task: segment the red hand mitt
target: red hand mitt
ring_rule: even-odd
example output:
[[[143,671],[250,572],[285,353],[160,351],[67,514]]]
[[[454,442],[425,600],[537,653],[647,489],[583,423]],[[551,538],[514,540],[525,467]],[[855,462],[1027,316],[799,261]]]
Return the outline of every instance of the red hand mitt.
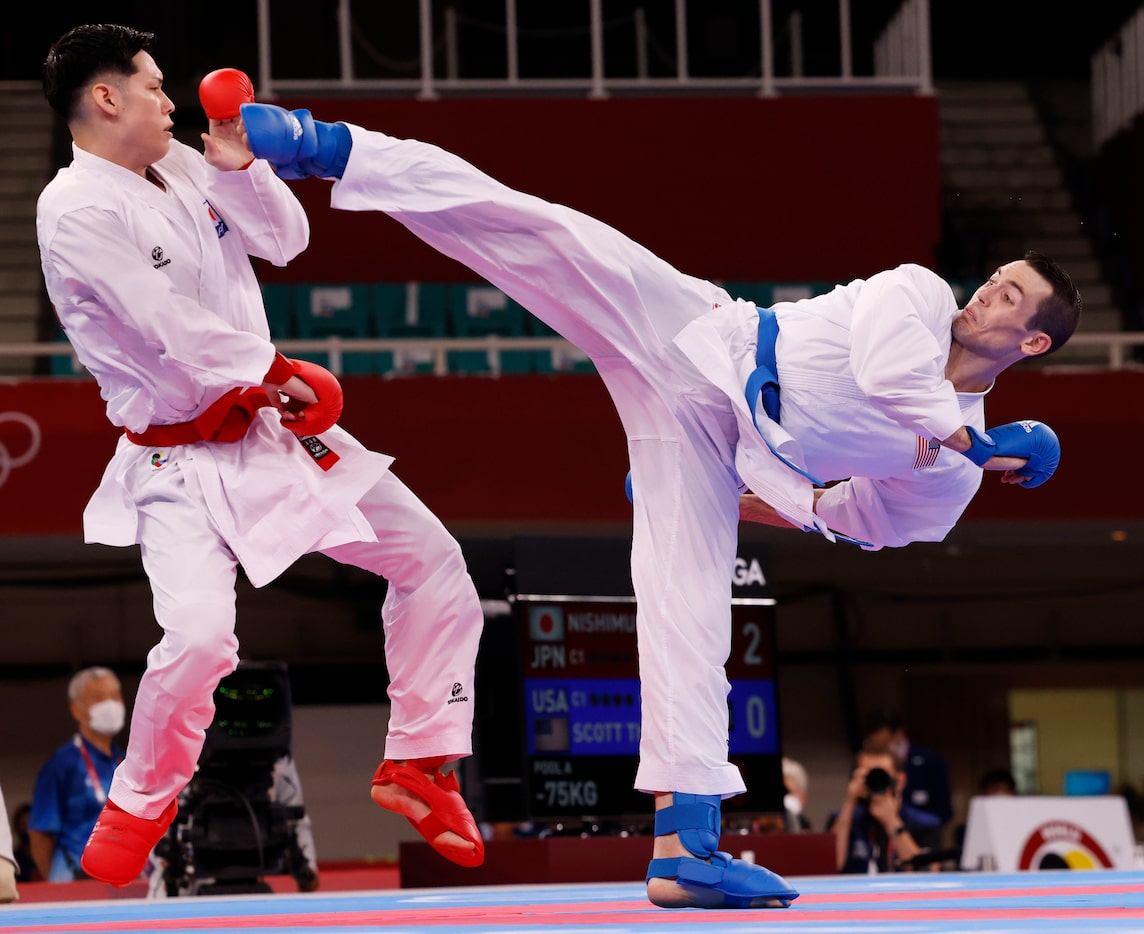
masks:
[[[239,118],[241,104],[255,102],[254,89],[250,78],[242,71],[232,68],[223,68],[211,72],[202,79],[199,86],[199,98],[206,116],[214,121]]]
[[[308,361],[291,359],[297,376],[313,389],[319,401],[312,404],[295,404],[286,406],[300,416],[297,421],[283,421],[283,425],[298,436],[316,435],[326,431],[337,422],[343,407],[343,391],[335,376],[323,367]]]

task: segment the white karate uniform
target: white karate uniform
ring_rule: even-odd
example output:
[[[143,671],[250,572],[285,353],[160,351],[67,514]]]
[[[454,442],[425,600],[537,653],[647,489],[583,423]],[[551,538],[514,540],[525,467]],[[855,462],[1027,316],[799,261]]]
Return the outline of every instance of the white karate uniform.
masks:
[[[387,577],[391,584],[382,610],[392,707],[386,757],[471,754],[472,703],[447,703],[457,682],[471,699],[476,650],[484,617],[458,545],[431,512],[388,470],[393,458],[372,452],[336,426],[319,437],[328,454],[321,459],[281,424],[274,408],[262,408],[240,442],[198,442],[160,449],[121,440],[84,514],[85,540],[115,545],[139,544],[164,636],[151,652],[134,706],[128,755],[116,774],[109,797],[136,816],[155,818],[190,779],[213,713],[212,689],[237,663],[234,586],[239,563],[255,586],[264,586],[304,553],[319,551]],[[139,433],[151,425],[190,422],[233,387],[260,385],[275,355],[250,255],[283,265],[308,245],[309,224],[297,199],[262,161],[234,173],[215,170],[193,149],[173,141],[169,154],[151,168],[166,188],[73,146],[74,161],[45,188],[38,202],[38,238],[48,295],[81,363],[96,377],[112,423]]]
[[[733,299],[717,285],[685,275],[617,231],[579,212],[510,189],[437,147],[350,127],[354,144],[344,173],[331,190],[335,209],[384,211],[437,249],[467,265],[589,354],[608,387],[627,433],[634,492],[632,575],[636,594],[643,719],[637,789],[731,796],[745,789],[738,769],[728,762],[727,683],[724,666],[730,647],[730,585],[736,551],[740,490],[750,488],[797,525],[842,531],[879,547],[942,537],[953,525],[980,482],[980,471],[960,455],[941,449],[933,466],[915,469],[921,432],[927,458],[929,438],[945,438],[965,422],[984,428],[981,396],[959,398],[943,375],[955,305],[950,287],[921,267],[906,267],[840,288],[823,298],[776,306],[781,335],[776,349],[784,403],[780,427],[757,406],[758,430],[745,396],[745,381],[754,368],[759,314],[752,303]],[[812,484],[773,455],[764,438],[783,456],[827,481],[851,477],[825,494],[814,514]]]

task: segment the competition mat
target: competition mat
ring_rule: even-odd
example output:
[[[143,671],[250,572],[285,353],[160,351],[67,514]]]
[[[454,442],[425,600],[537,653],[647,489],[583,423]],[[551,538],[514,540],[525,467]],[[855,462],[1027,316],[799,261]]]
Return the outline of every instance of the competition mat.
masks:
[[[0,905],[0,931],[21,934],[80,932],[296,932],[441,932],[445,934],[538,934],[556,929],[572,934],[649,934],[653,932],[735,934],[773,929],[800,934],[900,934],[904,932],[1071,932],[1144,932],[1144,872],[1063,871],[1014,874],[924,873],[907,875],[806,877],[791,880],[803,895],[788,910],[661,910],[647,903],[640,883],[429,888],[355,892],[200,897],[150,901],[135,899]]]

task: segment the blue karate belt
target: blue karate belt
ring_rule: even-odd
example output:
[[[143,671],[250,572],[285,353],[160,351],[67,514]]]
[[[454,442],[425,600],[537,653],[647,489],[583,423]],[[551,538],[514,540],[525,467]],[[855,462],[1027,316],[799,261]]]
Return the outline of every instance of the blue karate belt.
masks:
[[[776,346],[779,330],[777,318],[772,309],[758,307],[759,320],[756,359],[756,368],[747,379],[745,390],[746,401],[751,412],[754,425],[758,431],[756,404],[761,396],[764,413],[777,424],[781,424],[781,394],[777,374]],[[773,455],[789,468],[819,487],[825,485],[804,470],[791,462],[774,448],[761,430],[760,435]]]
[[[777,424],[781,424],[781,392],[777,374],[776,344],[779,332],[777,317],[772,309],[758,307],[759,320],[755,370],[751,373],[746,382],[745,395],[755,428],[759,429],[757,418],[756,404],[760,397],[765,414]],[[823,483],[785,457],[774,448],[761,430],[760,435],[773,455],[786,466],[818,487],[823,487]],[[868,547],[867,542],[834,532],[836,540]]]

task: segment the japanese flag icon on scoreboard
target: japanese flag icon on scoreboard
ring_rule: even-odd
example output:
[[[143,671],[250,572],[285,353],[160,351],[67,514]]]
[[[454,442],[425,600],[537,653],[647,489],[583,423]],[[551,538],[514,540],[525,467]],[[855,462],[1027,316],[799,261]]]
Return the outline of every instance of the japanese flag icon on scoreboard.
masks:
[[[564,617],[564,611],[562,607],[554,605],[538,605],[529,607],[529,636],[532,641],[562,642],[565,636]]]

